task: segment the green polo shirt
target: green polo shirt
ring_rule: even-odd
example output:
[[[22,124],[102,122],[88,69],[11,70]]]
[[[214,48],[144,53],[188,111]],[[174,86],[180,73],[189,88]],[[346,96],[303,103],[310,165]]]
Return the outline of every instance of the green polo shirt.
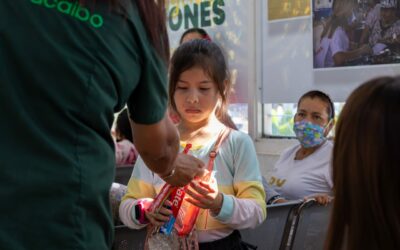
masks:
[[[96,6],[82,5],[74,0],[0,0],[0,113],[1,117],[0,125],[0,249],[28,250],[89,249],[98,250],[110,248],[113,238],[113,227],[108,195],[114,175],[115,161],[112,139],[110,133],[114,113],[128,103],[132,119],[138,123],[147,124],[157,123],[163,117],[167,104],[166,67],[150,44],[133,0],[125,0],[123,9],[111,7],[98,0]]]

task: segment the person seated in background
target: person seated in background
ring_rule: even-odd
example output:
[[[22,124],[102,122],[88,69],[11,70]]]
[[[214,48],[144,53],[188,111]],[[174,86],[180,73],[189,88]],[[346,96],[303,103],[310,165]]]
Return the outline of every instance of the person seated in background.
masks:
[[[326,139],[334,124],[334,119],[335,115],[333,103],[328,95],[320,91],[314,90],[306,93],[299,99],[298,104],[297,112],[294,117],[294,131],[299,143],[283,151],[279,159],[276,163],[268,183],[272,189],[276,191],[279,195],[269,195],[268,204],[272,204],[278,202],[285,202],[288,200],[294,200],[303,199],[312,196],[320,203],[325,204],[329,202],[331,198],[333,185],[332,182],[330,164],[333,144]]]
[[[359,43],[360,45],[368,43],[368,39],[370,35],[370,33],[374,26],[376,22],[378,22],[380,18],[380,0],[369,0],[368,2],[368,6],[369,8],[366,14],[364,25],[364,29],[362,30],[362,34],[361,34]]]
[[[354,90],[347,100],[339,118],[336,129],[332,163],[333,169],[334,197],[332,214],[324,249],[330,250],[343,249],[400,249],[400,179],[399,156],[400,149],[399,145],[400,137],[400,76],[395,77],[382,77],[370,80]]]
[[[314,64],[315,68],[321,68],[339,66],[343,66],[347,62],[358,58],[364,54],[370,54],[371,50],[369,46],[365,44],[358,48],[350,51],[350,41],[346,31],[349,24],[349,18],[353,16],[354,2],[347,0],[334,0],[332,7],[332,14],[329,18],[321,34],[320,45],[315,51],[314,60]]]
[[[400,50],[400,21],[397,15],[397,0],[382,0],[380,4],[380,20],[376,22],[371,31],[369,39],[369,44],[372,49],[374,54],[378,54],[382,51],[388,47],[395,50]]]
[[[182,35],[179,43],[180,45],[185,42],[196,39],[204,39],[210,41],[211,41],[211,39],[207,32],[203,29],[194,27],[196,28],[191,28],[186,30]]]
[[[138,153],[133,143],[132,129],[129,121],[128,112],[127,108],[124,108],[119,114],[116,120],[115,135],[115,151],[116,161],[117,167],[123,165],[130,165],[134,164],[137,158]]]

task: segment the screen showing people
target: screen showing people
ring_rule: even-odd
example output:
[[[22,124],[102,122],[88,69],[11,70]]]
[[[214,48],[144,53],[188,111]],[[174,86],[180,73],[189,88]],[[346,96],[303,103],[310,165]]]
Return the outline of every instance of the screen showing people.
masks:
[[[397,0],[320,0],[318,1],[313,1],[313,38],[314,68],[323,68],[347,66],[386,64],[391,64],[400,63],[400,7]]]

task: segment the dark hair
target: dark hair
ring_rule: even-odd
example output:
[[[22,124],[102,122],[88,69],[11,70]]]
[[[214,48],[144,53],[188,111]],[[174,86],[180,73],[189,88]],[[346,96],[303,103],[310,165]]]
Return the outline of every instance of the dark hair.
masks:
[[[221,97],[221,106],[216,111],[216,117],[227,126],[230,126],[223,121],[229,120],[227,118],[227,104],[231,88],[230,74],[222,50],[213,42],[201,39],[197,39],[182,44],[177,48],[172,57],[170,64],[169,87],[169,98],[172,108],[177,112],[176,105],[174,99],[174,95],[180,75],[185,71],[197,66],[203,69],[206,73],[213,81],[217,86],[218,91]]]
[[[132,130],[130,123],[128,113],[128,111],[125,107],[119,114],[116,120],[116,132],[119,133],[125,137],[125,139],[126,139],[133,143],[133,139]]]
[[[179,45],[180,44],[182,44],[184,37],[188,34],[192,33],[196,33],[200,34],[202,38],[207,40],[211,41],[211,39],[207,32],[204,29],[195,27],[193,28],[187,29],[182,35],[180,39]]]
[[[124,1],[132,1],[136,3],[138,10],[140,16],[150,41],[153,46],[162,59],[163,59],[167,65],[169,60],[170,55],[168,35],[166,25],[166,19],[165,0],[104,0],[79,0],[80,3],[91,2],[95,3],[98,2],[107,2],[111,4],[111,6],[117,6],[120,2],[122,5]]]
[[[327,112],[329,119],[329,120],[334,119],[335,115],[334,105],[331,99],[328,95],[321,91],[317,90],[312,90],[302,95],[299,100],[297,105],[299,107],[302,100],[306,98],[310,98],[312,99],[317,98],[326,103],[327,105]]]
[[[325,248],[329,250],[344,249],[400,249],[400,197],[399,193],[400,189],[399,147],[400,135],[400,77],[381,77],[369,81],[357,88],[349,97],[342,111],[337,124],[333,156],[333,178],[335,199]]]
[[[343,10],[345,9],[354,8],[355,4],[355,0],[334,0],[332,4],[332,13],[327,22],[324,26],[324,28],[320,37],[321,39],[326,36],[331,39],[335,31],[338,27],[343,27],[347,26],[347,18],[346,18],[341,15]]]

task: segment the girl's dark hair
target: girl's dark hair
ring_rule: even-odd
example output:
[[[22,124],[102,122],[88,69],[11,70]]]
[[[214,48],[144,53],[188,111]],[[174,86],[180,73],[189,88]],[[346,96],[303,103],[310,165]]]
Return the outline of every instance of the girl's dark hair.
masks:
[[[121,3],[123,4],[126,1],[133,1],[137,4],[138,11],[150,41],[153,46],[162,59],[163,59],[167,65],[169,60],[170,55],[168,35],[166,25],[166,19],[165,0],[79,0],[80,3],[91,2],[107,2],[111,4],[111,6],[116,6]]]
[[[182,44],[184,37],[188,34],[192,33],[196,33],[200,34],[202,38],[207,40],[211,41],[211,39],[207,32],[204,29],[195,27],[193,28],[187,29],[182,35],[180,39],[179,45],[180,44]]]
[[[299,107],[302,100],[306,98],[310,98],[312,99],[317,98],[326,103],[327,105],[327,112],[329,119],[329,120],[334,119],[335,115],[334,105],[331,99],[328,95],[321,91],[317,90],[312,90],[302,95],[298,102],[297,106]]]
[[[227,117],[227,103],[229,99],[229,95],[231,90],[231,86],[230,75],[225,58],[221,49],[213,42],[201,39],[197,39],[182,44],[177,48],[172,57],[170,64],[169,87],[169,99],[171,103],[171,107],[177,112],[176,104],[174,100],[174,95],[180,75],[185,71],[195,67],[199,67],[203,69],[206,74],[210,77],[217,86],[218,91],[221,97],[221,106],[216,111],[217,118],[226,125],[229,126],[225,121],[229,120]]]
[[[325,249],[329,250],[344,249],[400,249],[400,197],[399,193],[400,189],[399,147],[400,135],[400,77],[381,77],[369,81],[359,87],[350,95],[340,115],[336,128],[332,165],[333,173],[334,192],[335,198]]]
[[[126,139],[133,143],[133,139],[132,130],[130,123],[128,113],[128,111],[125,107],[119,114],[116,120],[116,132],[119,133],[125,137],[125,139]]]

